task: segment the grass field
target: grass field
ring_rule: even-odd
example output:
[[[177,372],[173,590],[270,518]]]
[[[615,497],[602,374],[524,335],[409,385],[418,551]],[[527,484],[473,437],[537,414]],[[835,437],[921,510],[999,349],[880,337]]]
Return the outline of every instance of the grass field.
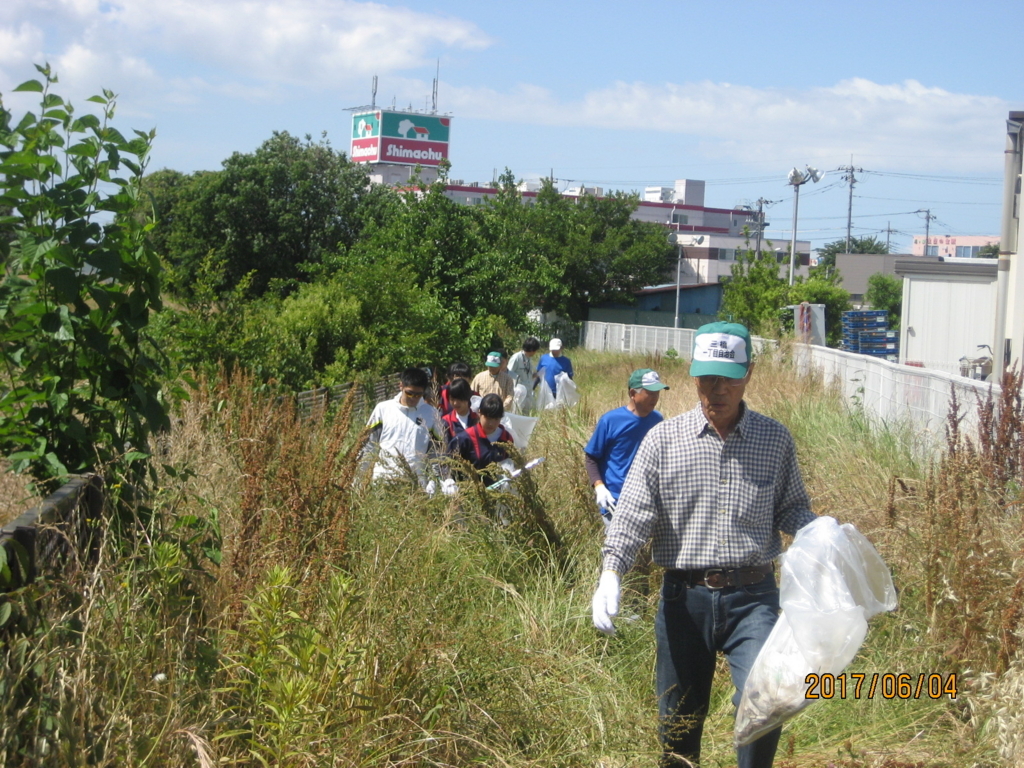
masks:
[[[244,381],[205,385],[182,407],[163,463],[167,466],[153,521],[128,544],[108,542],[98,566],[66,583],[15,594],[0,679],[0,767],[18,765],[531,766],[650,766],[657,757],[653,624],[659,578],[655,571],[628,574],[618,636],[608,639],[590,626],[590,598],[598,576],[603,532],[583,470],[582,448],[600,414],[625,402],[627,374],[637,367],[655,367],[670,386],[658,407],[668,418],[694,406],[697,399],[684,362],[592,353],[571,350],[582,400],[577,408],[544,415],[528,451],[547,460],[520,484],[518,497],[465,489],[458,499],[428,498],[406,481],[367,487],[358,473],[357,421],[344,413],[320,423],[297,422],[286,407],[255,395]],[[873,541],[892,570],[901,595],[898,611],[876,618],[850,672],[958,675],[957,700],[854,698],[818,702],[787,724],[776,765],[905,768],[1021,765],[1020,582],[1019,439],[992,424],[990,448],[978,437],[935,466],[919,466],[898,427],[874,429],[817,380],[796,378],[782,354],[760,361],[747,392],[749,404],[791,428],[815,511],[854,524]],[[705,737],[705,768],[733,765],[731,693],[722,668]],[[1002,450],[1006,473],[992,473]]]

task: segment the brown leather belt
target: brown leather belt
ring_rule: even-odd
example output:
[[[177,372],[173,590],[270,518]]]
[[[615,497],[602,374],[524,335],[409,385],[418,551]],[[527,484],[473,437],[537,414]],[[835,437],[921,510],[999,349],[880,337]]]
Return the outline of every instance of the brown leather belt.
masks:
[[[710,589],[720,589],[731,586],[747,586],[761,582],[769,574],[774,573],[774,567],[771,563],[763,565],[734,568],[715,568],[684,570],[666,570],[666,577],[686,582],[690,586],[705,586]]]

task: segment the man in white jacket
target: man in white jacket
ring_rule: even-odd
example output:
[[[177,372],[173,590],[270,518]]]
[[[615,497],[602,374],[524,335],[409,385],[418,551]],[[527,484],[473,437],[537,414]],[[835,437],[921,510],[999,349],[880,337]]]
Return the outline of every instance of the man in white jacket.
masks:
[[[373,479],[403,476],[406,464],[415,473],[421,486],[430,492],[434,489],[434,481],[426,476],[426,460],[428,455],[441,453],[443,429],[438,411],[424,400],[429,379],[425,371],[417,368],[407,368],[402,372],[400,391],[396,397],[377,403],[368,421],[371,431],[369,450],[375,446],[377,455],[373,468]]]

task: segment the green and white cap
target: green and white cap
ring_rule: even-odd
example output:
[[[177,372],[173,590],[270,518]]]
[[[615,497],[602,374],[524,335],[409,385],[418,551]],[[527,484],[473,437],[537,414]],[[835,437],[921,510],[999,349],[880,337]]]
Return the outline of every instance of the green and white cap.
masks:
[[[487,354],[486,359],[485,365],[488,367],[500,367],[501,363],[501,354],[496,351],[492,351]]]
[[[633,372],[629,378],[628,385],[628,389],[645,389],[649,391],[659,391],[663,389],[669,389],[668,385],[662,383],[657,372],[651,369],[638,369]]]
[[[693,377],[710,375],[738,379],[745,377],[751,361],[749,332],[743,325],[735,323],[716,322],[701,326],[695,333],[690,374]]]

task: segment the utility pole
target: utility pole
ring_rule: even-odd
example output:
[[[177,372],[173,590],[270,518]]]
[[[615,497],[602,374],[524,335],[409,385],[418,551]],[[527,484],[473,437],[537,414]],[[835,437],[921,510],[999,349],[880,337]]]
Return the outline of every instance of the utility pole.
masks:
[[[893,231],[891,228],[891,222],[887,222],[886,235],[887,233],[886,248],[886,253],[891,253],[890,240],[890,236]]]
[[[772,206],[779,202],[776,200],[766,200],[763,198],[758,198],[758,233],[755,239],[756,245],[754,248],[754,252],[760,260],[761,256],[761,239],[765,230],[765,206]]]
[[[921,213],[925,214],[926,226],[926,231],[923,255],[928,256],[928,247],[930,232],[930,221],[937,218],[930,213],[930,209],[920,209],[914,213],[922,214]]]
[[[856,182],[855,172],[863,172],[863,168],[854,168],[852,165],[852,156],[851,163],[848,167],[841,167],[836,170],[844,172],[842,179],[848,182],[849,186],[848,211],[848,215],[846,241],[846,252],[850,253],[851,243],[852,217],[852,207],[853,189]]]

